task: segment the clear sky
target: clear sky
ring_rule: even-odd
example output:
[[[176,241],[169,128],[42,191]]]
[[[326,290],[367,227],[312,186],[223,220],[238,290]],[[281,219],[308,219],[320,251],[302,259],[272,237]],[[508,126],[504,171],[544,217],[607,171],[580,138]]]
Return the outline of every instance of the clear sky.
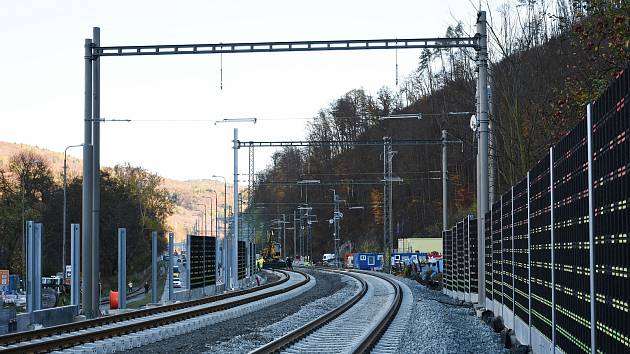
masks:
[[[0,5],[0,140],[30,144],[58,151],[83,141],[83,38],[90,38],[93,26],[101,27],[101,45],[124,45],[275,41],[429,37],[443,36],[447,27],[460,18],[469,29],[476,20],[475,1],[457,0],[374,1],[370,0],[267,1],[57,0],[1,0]],[[126,162],[145,167],[166,177],[180,179],[208,178],[213,174],[231,175],[232,171],[232,127],[239,127],[240,140],[299,140],[304,138],[306,119],[352,88],[363,88],[374,94],[381,86],[395,87],[395,52],[385,51],[238,54],[223,55],[223,90],[219,90],[220,57],[216,55],[113,57],[101,59],[101,117],[140,120],[173,120],[166,122],[103,122],[101,153],[103,166]],[[419,50],[398,50],[400,80],[416,66]],[[190,119],[213,120],[234,117],[258,117],[257,125],[214,125],[208,122],[183,122]],[[257,151],[256,170],[264,168],[271,150]],[[247,150],[240,153],[241,172],[247,171]],[[70,154],[81,158],[80,148]]]

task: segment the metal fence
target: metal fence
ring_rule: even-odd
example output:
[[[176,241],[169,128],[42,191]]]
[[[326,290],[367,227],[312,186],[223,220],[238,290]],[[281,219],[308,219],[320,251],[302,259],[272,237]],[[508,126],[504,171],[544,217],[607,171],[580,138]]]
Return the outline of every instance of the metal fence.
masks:
[[[477,281],[478,277],[477,252],[477,219],[471,216],[469,216],[456,224],[452,229],[443,232],[443,239],[444,251],[443,258],[444,262],[443,267],[444,271],[443,278],[444,289],[446,293],[461,300],[476,302],[478,301],[478,288]]]
[[[188,242],[190,242],[189,266],[190,270],[189,280],[191,289],[203,287],[211,285],[216,285],[216,237],[193,235],[188,235]]]
[[[237,254],[238,258],[237,263],[238,269],[237,271],[239,280],[245,278],[247,274],[246,270],[248,261],[247,258],[247,243],[244,241],[238,241],[238,247]]]
[[[485,216],[485,259],[485,305],[497,316],[502,316],[506,326],[514,329],[520,342],[531,344],[534,352],[597,353],[630,353],[630,281],[629,277],[630,247],[628,240],[630,229],[630,110],[630,74],[626,68],[598,99],[586,107],[586,118],[560,140],[527,174],[496,201]],[[444,233],[444,293],[463,300],[477,301],[476,283],[477,237],[476,219],[469,217]]]

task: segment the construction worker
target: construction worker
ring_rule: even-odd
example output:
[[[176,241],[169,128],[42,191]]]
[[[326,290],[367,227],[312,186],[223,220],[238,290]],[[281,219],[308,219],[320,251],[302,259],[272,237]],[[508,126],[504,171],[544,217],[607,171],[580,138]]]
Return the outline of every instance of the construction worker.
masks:
[[[288,270],[292,270],[292,261],[290,257],[287,257],[285,260],[286,266]]]

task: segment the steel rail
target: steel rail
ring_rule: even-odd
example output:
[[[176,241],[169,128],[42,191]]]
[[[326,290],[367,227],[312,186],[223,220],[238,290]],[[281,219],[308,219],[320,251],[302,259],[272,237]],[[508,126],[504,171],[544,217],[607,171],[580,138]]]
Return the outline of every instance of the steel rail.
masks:
[[[380,278],[391,284],[395,290],[395,297],[387,313],[370,335],[365,341],[361,343],[359,347],[355,349],[354,353],[369,353],[378,343],[389,326],[396,316],[402,303],[403,297],[402,287],[394,281],[386,276],[379,274],[364,272],[360,272],[360,273],[372,275]]]
[[[115,327],[104,327],[91,332],[53,338],[48,337],[37,341],[33,341],[26,343],[19,343],[11,347],[1,349],[0,353],[29,353],[46,352],[56,350],[60,350],[84,344],[140,331],[161,326],[212,313],[226,310],[267,298],[275,295],[282,294],[307,284],[310,280],[309,276],[304,273],[297,271],[293,271],[305,277],[305,279],[286,288],[271,291],[259,294],[243,299],[223,304],[172,314],[165,313],[165,316],[146,321],[130,321]]]
[[[216,295],[204,298],[165,305],[134,311],[77,322],[70,323],[33,330],[13,333],[0,336],[0,346],[6,346],[28,341],[87,329],[110,324],[167,312],[210,303],[266,289],[275,286],[280,285],[288,281],[289,277],[287,273],[278,269],[278,272],[283,273],[285,277],[277,281],[271,282],[258,287],[247,289]],[[4,352],[1,348],[0,352]],[[297,272],[303,275],[303,273]]]
[[[269,343],[251,352],[250,354],[275,353],[285,348],[309,335],[341,315],[362,299],[367,292],[368,288],[368,284],[361,278],[347,273],[346,275],[354,278],[360,282],[362,286],[360,291],[356,294],[348,301],[322,316],[290,332],[284,336]]]
[[[249,353],[251,354],[277,353],[306,337],[332,321],[348,310],[361,300],[367,292],[368,288],[367,282],[359,277],[346,272],[331,270],[325,270],[350,276],[359,281],[362,285],[362,289],[348,301],[333,310],[301,327],[290,332],[284,336],[273,341]],[[395,290],[394,300],[391,305],[386,314],[381,320],[365,341],[353,352],[355,353],[367,353],[376,345],[395,317],[402,302],[402,290],[399,284],[388,278],[382,275],[369,272],[350,271],[380,278],[391,284]]]

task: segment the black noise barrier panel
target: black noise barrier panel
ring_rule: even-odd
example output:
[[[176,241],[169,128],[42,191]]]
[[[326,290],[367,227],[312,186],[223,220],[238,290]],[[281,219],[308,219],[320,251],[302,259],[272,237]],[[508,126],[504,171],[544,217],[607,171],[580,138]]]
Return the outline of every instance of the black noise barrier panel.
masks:
[[[630,74],[628,68],[617,74],[615,79],[597,100],[588,105],[580,122],[557,142],[549,151],[518,183],[506,190],[480,221],[468,216],[442,235],[444,244],[444,287],[453,297],[465,293],[477,293],[479,276],[477,240],[480,236],[484,242],[483,252],[485,299],[492,300],[494,316],[503,316],[506,309],[513,315],[513,321],[506,317],[506,325],[523,322],[527,329],[514,329],[521,342],[535,341],[539,348],[546,341],[545,350],[551,350],[554,346],[567,353],[630,353],[630,245],[628,237],[630,229]],[[482,223],[484,233],[478,236],[477,222]],[[541,337],[534,340],[534,333]]]

